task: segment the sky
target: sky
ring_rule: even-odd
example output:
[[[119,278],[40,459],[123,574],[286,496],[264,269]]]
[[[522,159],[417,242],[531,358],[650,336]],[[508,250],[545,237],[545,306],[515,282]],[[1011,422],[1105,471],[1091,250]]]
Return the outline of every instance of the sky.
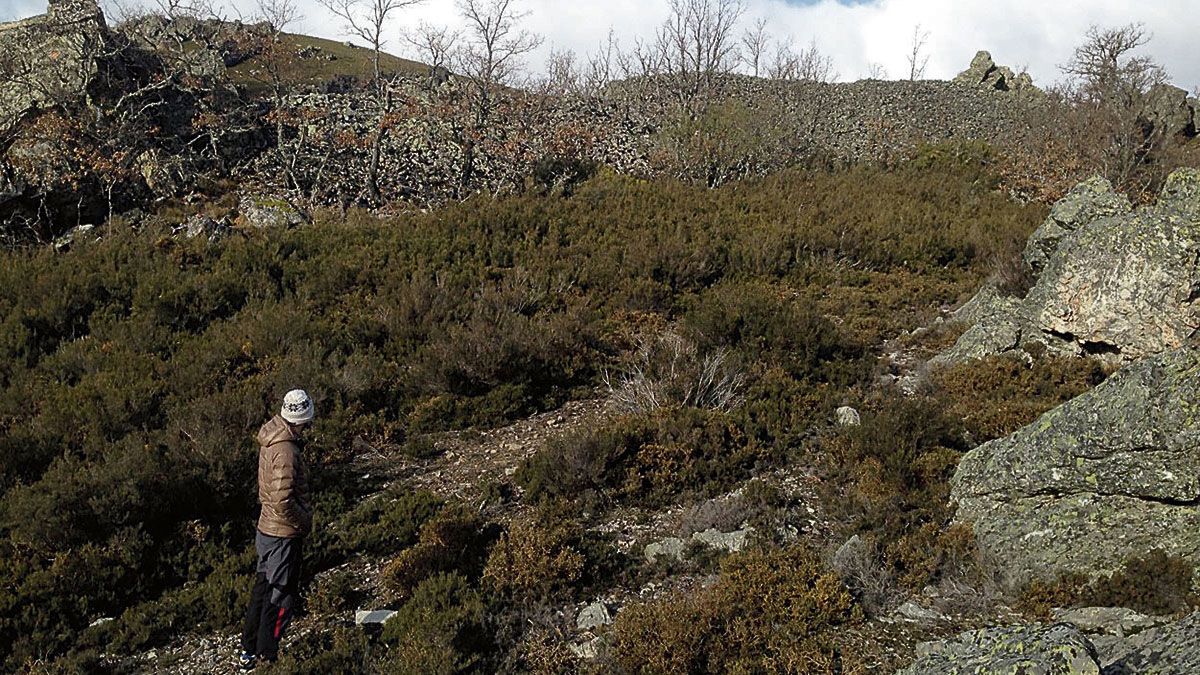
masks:
[[[1141,22],[1152,37],[1144,51],[1164,65],[1173,83],[1193,92],[1200,83],[1200,58],[1195,43],[1200,30],[1200,15],[1193,0],[746,0],[743,24],[747,26],[760,16],[768,21],[768,30],[777,38],[791,37],[799,47],[814,41],[822,52],[832,58],[840,80],[855,80],[866,76],[876,63],[893,79],[905,77],[915,29],[926,33],[927,79],[949,79],[967,67],[977,50],[988,49],[997,63],[1028,71],[1040,87],[1060,81],[1059,65],[1066,63],[1089,26],[1111,27]],[[667,15],[669,0],[515,0],[527,14],[523,25],[544,38],[543,46],[527,58],[530,73],[541,72],[550,49],[570,49],[581,55],[595,51],[611,30],[628,46],[636,36],[649,37]],[[460,23],[454,0],[425,0],[422,4],[401,10],[392,28],[387,50],[405,56],[416,56],[399,37],[404,29],[423,21],[440,26]],[[296,0],[304,18],[288,30],[336,39],[346,38],[339,22],[315,0]],[[0,0],[0,21],[20,18],[44,12],[45,0]],[[223,0],[229,15],[253,16],[255,0]]]

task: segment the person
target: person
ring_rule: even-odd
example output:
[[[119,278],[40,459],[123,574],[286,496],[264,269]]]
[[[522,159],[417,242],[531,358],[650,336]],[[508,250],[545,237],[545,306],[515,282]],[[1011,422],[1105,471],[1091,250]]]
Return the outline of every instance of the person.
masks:
[[[261,506],[255,541],[257,556],[256,578],[243,626],[241,668],[252,670],[259,661],[272,662],[277,659],[279,643],[296,609],[303,539],[312,528],[312,512],[308,496],[308,473],[302,454],[304,430],[311,424],[315,414],[313,402],[305,391],[297,389],[286,393],[280,412],[263,425],[257,435],[259,450],[258,475],[258,497]]]

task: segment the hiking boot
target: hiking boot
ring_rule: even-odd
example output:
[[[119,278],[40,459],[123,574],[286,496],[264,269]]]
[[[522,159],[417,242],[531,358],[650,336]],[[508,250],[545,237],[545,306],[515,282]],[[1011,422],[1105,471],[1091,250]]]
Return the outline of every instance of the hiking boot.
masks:
[[[255,669],[257,659],[255,654],[247,653],[242,653],[239,658],[239,666],[241,670],[248,671]]]

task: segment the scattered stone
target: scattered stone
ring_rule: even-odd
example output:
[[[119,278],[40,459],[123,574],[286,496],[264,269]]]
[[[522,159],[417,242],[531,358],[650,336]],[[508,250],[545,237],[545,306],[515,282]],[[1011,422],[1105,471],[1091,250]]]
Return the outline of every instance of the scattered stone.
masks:
[[[73,228],[63,235],[54,240],[53,245],[56,250],[60,251],[64,251],[70,248],[73,243],[79,238],[84,235],[95,230],[97,226],[90,224],[83,224]]]
[[[217,221],[203,214],[198,214],[190,217],[181,228],[183,236],[189,239],[200,237],[206,237],[210,243],[222,238],[230,229],[227,223]]]
[[[1042,675],[1100,675],[1101,671],[1095,646],[1074,627],[1066,624],[1056,624],[1049,626],[1040,625],[996,628],[966,632],[948,640],[920,644],[917,649],[918,660],[910,666],[899,671],[897,675],[999,675],[1003,674]]]
[[[948,619],[945,615],[934,610],[923,607],[910,600],[904,603],[893,612],[891,616],[892,620],[898,620],[913,623],[934,623]]]
[[[1148,616],[1127,608],[1115,607],[1088,607],[1086,608],[1064,609],[1055,610],[1054,615],[1057,622],[1072,624],[1086,633],[1104,633],[1123,638],[1157,626],[1171,622],[1169,617]]]
[[[254,228],[278,228],[294,226],[305,222],[304,216],[285,199],[278,197],[270,197],[259,195],[243,195],[239,201],[238,212],[245,223]]]
[[[582,643],[568,643],[568,649],[578,658],[584,660],[592,660],[598,657],[603,649],[605,643],[602,637],[596,637]]]
[[[862,423],[860,414],[855,408],[848,406],[842,406],[837,409],[835,414],[837,421],[840,426],[858,426]]]
[[[355,621],[356,625],[367,627],[375,627],[382,626],[398,612],[391,610],[357,610],[355,614]]]
[[[738,552],[744,548],[752,532],[752,528],[745,528],[730,532],[722,532],[712,528],[692,535],[692,540],[702,542],[710,547],[724,550],[728,552]]]
[[[664,556],[681,560],[689,541],[699,542],[709,547],[723,550],[727,552],[738,552],[744,548],[754,530],[749,527],[730,532],[722,532],[714,528],[710,528],[702,532],[693,533],[688,541],[677,537],[668,537],[649,544],[644,548],[644,554],[647,560],[653,561],[660,556]]]
[[[869,551],[867,545],[859,535],[855,534],[845,541],[834,554],[831,561],[831,566],[844,579],[850,579],[860,568],[863,561],[869,559]]]
[[[646,559],[652,562],[661,556],[677,559],[682,559],[685,546],[685,540],[675,537],[668,537],[649,544],[645,547],[644,553]]]
[[[606,604],[600,601],[588,605],[581,610],[577,616],[576,624],[579,631],[587,631],[602,626],[612,624],[612,616]]]

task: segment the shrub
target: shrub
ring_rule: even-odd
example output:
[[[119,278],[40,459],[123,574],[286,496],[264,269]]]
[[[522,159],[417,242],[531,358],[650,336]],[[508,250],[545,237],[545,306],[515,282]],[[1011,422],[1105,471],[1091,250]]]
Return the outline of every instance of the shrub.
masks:
[[[389,592],[402,601],[408,598],[420,582],[436,573],[459,572],[469,579],[476,579],[481,572],[489,537],[482,519],[473,511],[460,504],[448,505],[422,526],[416,544],[402,552],[383,569],[382,582]]]
[[[746,441],[730,416],[719,412],[684,408],[618,419],[612,426],[595,430],[587,430],[553,439],[519,468],[516,477],[532,500],[557,497],[577,499],[594,505],[609,501],[624,501],[646,505],[662,505],[679,496],[714,494],[747,477],[764,452],[761,448]]]
[[[355,588],[355,577],[350,571],[340,570],[326,575],[315,583],[307,599],[306,606],[311,612],[321,615],[339,614],[353,607],[359,595]]]
[[[652,412],[666,408],[689,407],[725,411],[733,410],[741,404],[744,376],[725,350],[719,348],[702,356],[694,344],[675,332],[665,332],[654,337],[643,340],[634,356],[614,383],[606,374],[606,383],[614,401],[626,411],[637,412]]]
[[[787,297],[787,291],[758,282],[726,282],[715,286],[699,296],[683,317],[687,332],[705,350],[736,349],[748,360],[778,366],[794,378],[820,381],[853,379],[864,372],[854,373],[853,369],[864,355],[863,347],[849,342],[829,319]]]
[[[834,631],[861,621],[861,614],[837,575],[823,568],[817,556],[803,547],[771,551],[751,551],[727,557],[721,564],[721,574],[714,586],[687,596],[679,596],[625,608],[618,616],[612,630],[612,658],[624,672],[663,673],[692,672],[756,672],[835,673],[838,656],[831,639]]]
[[[487,587],[504,597],[526,602],[541,602],[554,598],[571,597],[583,578],[586,559],[579,549],[583,533],[577,524],[554,515],[547,507],[530,517],[515,520],[492,547],[483,570],[483,577]]]
[[[415,543],[422,526],[436,514],[441,504],[440,500],[426,491],[400,492],[394,491],[373,498],[355,507],[334,523],[317,529],[312,539],[312,557],[314,561],[330,562],[339,561],[352,554],[382,554],[401,550]]]
[[[468,671],[477,666],[481,657],[488,649],[488,641],[483,627],[484,605],[478,594],[460,574],[434,574],[421,582],[414,591],[412,597],[384,627],[382,639],[392,646],[385,662],[392,672],[423,673],[446,675]]]
[[[1005,436],[1034,421],[1043,413],[1095,387],[1107,377],[1108,371],[1100,362],[1090,359],[1045,357],[1035,358],[1028,364],[1018,358],[1001,355],[954,365],[933,373],[930,380],[934,395],[945,403],[946,415],[961,420],[973,443],[979,443]]]

